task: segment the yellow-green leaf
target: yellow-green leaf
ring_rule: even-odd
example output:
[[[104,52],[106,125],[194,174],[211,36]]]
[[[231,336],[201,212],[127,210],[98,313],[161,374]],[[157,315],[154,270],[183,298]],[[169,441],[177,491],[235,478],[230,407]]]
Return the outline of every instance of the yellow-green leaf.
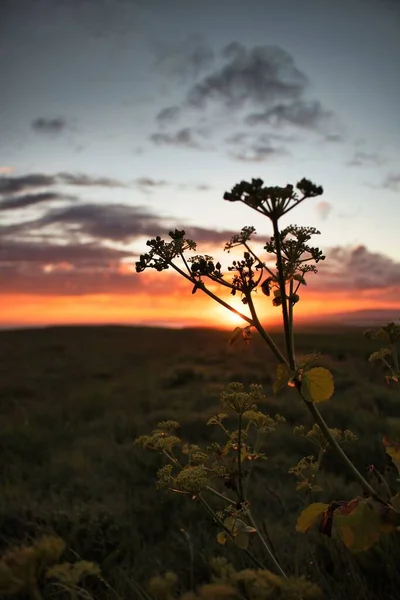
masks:
[[[225,544],[227,540],[227,535],[225,531],[222,531],[218,533],[217,538],[217,542],[222,545],[226,545]]]
[[[301,489],[309,488],[310,486],[309,482],[307,480],[303,480],[303,481],[298,482],[296,486],[296,491],[303,490]]]
[[[337,531],[343,542],[350,551],[355,552],[361,552],[367,550],[377,542],[381,533],[381,520],[379,514],[369,502],[365,499],[361,499],[353,505],[356,507],[347,514],[341,513],[341,508],[337,509],[334,514],[334,524]]]
[[[301,533],[305,533],[311,529],[322,515],[324,511],[328,509],[329,504],[321,503],[313,503],[303,510],[299,516],[297,520],[296,527],[296,531]]]
[[[277,376],[276,380],[273,385],[274,394],[277,394],[281,389],[287,385],[289,380],[291,376],[291,371],[288,365],[284,363],[279,363],[277,367]]]
[[[390,455],[398,470],[400,471],[400,443],[390,440],[385,436],[383,438],[383,444],[386,450],[387,454],[389,454]]]
[[[229,340],[229,345],[230,345],[234,344],[237,339],[242,335],[242,328],[240,327],[236,327],[233,331],[231,336]]]
[[[224,521],[223,523],[226,528],[230,531],[233,531],[235,525],[235,521],[233,517],[227,517]]]
[[[241,519],[237,519],[235,525],[235,527],[238,533],[241,532],[251,533],[255,533],[258,531],[253,527],[248,525],[243,521]]]
[[[328,400],[333,395],[334,389],[333,377],[330,371],[323,367],[315,367],[303,373],[301,383],[301,391],[307,401],[312,402],[322,402]]]

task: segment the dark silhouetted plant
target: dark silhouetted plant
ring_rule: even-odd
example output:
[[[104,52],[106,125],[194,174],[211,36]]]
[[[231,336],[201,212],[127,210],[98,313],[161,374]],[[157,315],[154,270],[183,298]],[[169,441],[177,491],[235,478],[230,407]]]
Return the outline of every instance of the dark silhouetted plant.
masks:
[[[235,185],[223,198],[230,202],[240,202],[271,220],[272,236],[263,246],[266,256],[261,256],[254,250],[253,237],[256,229],[246,226],[226,244],[225,251],[241,249],[243,257],[232,261],[224,273],[221,264],[208,255],[197,254],[197,244],[186,236],[183,230],[170,231],[168,242],[159,236],[147,242],[148,252],[141,255],[136,267],[138,274],[150,268],[160,271],[173,269],[191,284],[193,294],[200,291],[240,317],[246,325],[234,329],[230,344],[241,338],[249,344],[252,331],[257,331],[278,361],[273,390],[275,394],[287,386],[291,387],[312,417],[315,425],[308,432],[299,424],[294,434],[305,436],[316,451],[305,457],[289,471],[297,478],[297,490],[305,494],[305,508],[298,517],[296,530],[303,533],[317,527],[321,533],[329,537],[334,533],[352,552],[360,552],[373,546],[383,534],[397,531],[400,524],[400,496],[373,465],[365,478],[343,450],[343,445],[356,439],[352,431],[332,429],[326,423],[318,407],[319,403],[328,401],[334,393],[333,375],[326,367],[318,366],[319,354],[308,355],[300,359],[296,356],[294,328],[295,307],[301,299],[301,291],[311,273],[317,273],[317,264],[326,259],[320,249],[310,244],[311,237],[320,233],[314,228],[291,225],[280,229],[280,219],[307,199],[321,196],[323,188],[304,178],[295,186],[265,186],[260,178]],[[254,553],[252,540],[258,538],[270,565],[284,582],[290,578],[278,561],[266,531],[262,532],[252,513],[251,484],[254,463],[263,460],[263,438],[278,427],[283,418],[264,414],[258,407],[263,398],[262,387],[253,385],[246,391],[241,383],[231,383],[221,397],[223,411],[208,421],[220,429],[222,440],[204,449],[184,442],[177,434],[179,424],[172,421],[162,423],[149,435],[140,437],[136,443],[161,453],[166,463],[158,472],[158,486],[186,496],[201,503],[220,528],[216,538],[220,544],[233,543],[244,551],[259,569],[267,569],[263,559]],[[352,499],[309,504],[312,494],[322,490],[319,472],[328,447],[332,449],[343,466],[359,485],[363,494]],[[400,326],[392,323],[376,332],[366,333],[371,338],[383,341],[388,345],[371,355],[370,360],[381,360],[388,370],[387,382],[399,385],[400,372],[396,346],[400,336]],[[259,290],[282,312],[285,350],[280,349],[257,315],[253,297]],[[239,296],[249,313],[241,312],[215,292],[217,286]],[[400,444],[384,438],[383,443],[395,469],[400,462]],[[258,586],[258,576],[249,570],[243,579]],[[297,586],[297,597],[306,597],[307,593]],[[236,583],[241,577],[240,573],[235,574]],[[226,588],[222,595],[231,596]]]

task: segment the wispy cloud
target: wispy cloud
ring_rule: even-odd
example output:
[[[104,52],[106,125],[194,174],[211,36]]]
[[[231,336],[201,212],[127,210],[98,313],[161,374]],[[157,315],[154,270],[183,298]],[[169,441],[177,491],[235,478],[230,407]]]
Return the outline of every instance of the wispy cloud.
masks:
[[[261,124],[267,124],[277,128],[284,126],[292,126],[319,131],[327,125],[332,116],[332,112],[323,108],[320,102],[316,101],[310,102],[303,100],[298,100],[285,104],[281,103],[260,112],[255,112],[248,115],[245,120],[246,124],[253,126],[258,126]]]
[[[177,121],[181,113],[182,109],[177,106],[171,106],[163,109],[158,113],[156,117],[156,121],[161,125],[166,125]]]
[[[335,115],[318,101],[306,97],[311,84],[309,78],[297,65],[295,59],[289,52],[278,46],[261,46],[247,47],[237,42],[233,42],[223,48],[209,65],[206,73],[198,77],[196,82],[183,91],[180,101],[159,111],[155,119],[157,126],[163,131],[153,133],[150,138],[154,143],[200,149],[204,147],[197,136],[201,128],[208,133],[208,140],[215,140],[225,134],[228,127],[232,132],[232,125],[239,122],[259,133],[270,135],[285,128],[286,133],[294,132],[304,135],[310,132],[317,133],[324,142],[342,141]],[[228,154],[232,159],[252,162],[261,162],[283,153],[283,149],[259,140],[248,141],[247,147],[243,138],[244,147],[240,151],[228,149]],[[178,118],[187,125],[175,132],[168,131]],[[239,130],[230,135],[243,135]],[[231,117],[227,120],[227,110]],[[221,147],[219,139],[217,147]]]
[[[213,243],[225,243],[235,232],[229,230],[217,231],[207,228],[188,226],[184,223],[178,223],[176,218],[162,217],[145,207],[119,204],[81,203],[59,208],[49,209],[43,216],[37,219],[1,226],[0,233],[5,237],[22,238],[27,235],[43,236],[45,231],[48,236],[55,227],[57,232],[54,237],[59,237],[61,228],[63,238],[68,242],[79,234],[97,241],[106,241],[128,243],[143,237],[154,237],[158,235],[167,235],[168,231],[176,227],[184,228],[187,232],[187,236],[200,242]]]
[[[193,34],[178,43],[157,41],[154,50],[156,58],[154,67],[160,72],[165,74],[169,77],[173,76],[177,77],[181,80],[192,80],[211,67],[215,58],[215,52],[199,35]]]
[[[0,200],[0,211],[13,210],[30,207],[35,205],[57,201],[63,201],[67,200],[70,201],[76,199],[74,196],[70,196],[53,192],[43,192],[41,193],[19,195],[21,196],[6,197]]]
[[[169,145],[179,147],[195,149],[200,149],[204,147],[196,138],[196,134],[194,130],[188,127],[183,128],[176,132],[171,134],[167,133],[155,133],[150,136],[151,141],[156,144],[161,145]]]
[[[289,154],[288,150],[282,145],[277,145],[276,141],[281,139],[280,136],[274,136],[266,133],[262,133],[255,135],[250,135],[246,133],[239,132],[229,137],[224,141],[228,144],[228,153],[233,159],[245,162],[262,162],[277,158]]]
[[[66,129],[67,125],[65,119],[61,117],[51,118],[46,118],[40,117],[31,122],[31,126],[34,131],[41,134],[51,134],[49,135],[59,134]]]
[[[168,186],[170,184],[165,180],[156,180],[150,177],[142,177],[136,179],[135,182],[140,188],[156,188]]]
[[[322,288],[326,290],[362,290],[392,288],[400,286],[400,262],[394,260],[383,254],[369,251],[364,245],[354,247],[335,247],[326,252],[327,259],[319,268],[320,273],[313,283],[318,289]]]
[[[382,184],[382,187],[396,192],[400,190],[400,173],[392,173],[387,175]]]
[[[367,167],[376,166],[380,166],[388,162],[382,156],[374,152],[367,152],[360,150],[356,150],[353,156],[347,163],[348,166],[359,167],[365,166]]]
[[[214,101],[220,102],[227,108],[235,108],[242,107],[245,103],[256,104],[273,103],[282,99],[293,99],[302,94],[308,82],[307,77],[297,67],[292,56],[284,50],[275,46],[256,46],[249,50],[237,42],[233,42],[223,49],[222,54],[226,61],[224,65],[205,77],[191,88],[187,95],[187,103],[191,106],[198,108],[204,108],[209,102]]]
[[[126,187],[126,184],[111,178],[95,177],[79,174],[74,174],[62,172],[54,175],[49,175],[36,173],[18,177],[0,177],[0,195],[19,193],[22,192],[28,192],[32,190],[49,187],[59,184],[87,187],[91,186],[108,187],[112,188],[117,187]]]

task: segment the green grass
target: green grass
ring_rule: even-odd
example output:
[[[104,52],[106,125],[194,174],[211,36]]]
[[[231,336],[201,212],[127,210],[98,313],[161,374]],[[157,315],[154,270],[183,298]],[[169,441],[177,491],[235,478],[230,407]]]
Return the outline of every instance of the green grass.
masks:
[[[175,330],[128,327],[67,327],[35,330],[6,331],[0,332],[0,442],[1,446],[0,545],[1,549],[44,532],[55,532],[64,538],[72,552],[99,563],[106,578],[124,599],[135,597],[135,582],[144,583],[151,575],[170,569],[180,574],[184,586],[189,584],[190,556],[187,540],[179,529],[185,528],[194,546],[196,583],[207,580],[209,557],[226,553],[238,567],[250,565],[241,552],[216,544],[217,529],[196,503],[178,495],[156,491],[154,474],[162,463],[158,456],[133,446],[134,437],[148,432],[159,421],[173,418],[181,423],[180,436],[193,443],[208,443],[217,433],[204,424],[218,408],[219,393],[231,381],[262,384],[268,396],[263,410],[284,415],[288,421],[269,437],[266,448],[268,462],[256,471],[252,486],[253,510],[264,520],[283,566],[293,574],[296,553],[299,571],[320,582],[329,596],[338,600],[349,598],[399,598],[400,576],[397,567],[400,556],[400,546],[396,535],[384,539],[379,546],[362,555],[351,556],[338,542],[315,534],[299,536],[293,526],[305,500],[295,489],[295,479],[287,472],[303,455],[312,453],[312,447],[291,433],[295,425],[310,423],[309,416],[292,389],[274,397],[272,391],[276,362],[257,335],[247,347],[240,342],[229,347],[227,332],[211,330]],[[331,427],[351,428],[360,440],[347,450],[363,473],[369,464],[383,465],[382,434],[400,438],[400,395],[385,384],[381,367],[368,363],[368,356],[378,346],[363,339],[361,329],[302,332],[297,338],[298,353],[323,352],[321,364],[329,367],[335,376],[336,395],[320,409]],[[323,492],[315,496],[317,500],[347,499],[361,492],[330,453],[325,461]],[[112,594],[101,588],[95,598],[111,598]],[[282,347],[282,336],[277,333],[274,339]]]

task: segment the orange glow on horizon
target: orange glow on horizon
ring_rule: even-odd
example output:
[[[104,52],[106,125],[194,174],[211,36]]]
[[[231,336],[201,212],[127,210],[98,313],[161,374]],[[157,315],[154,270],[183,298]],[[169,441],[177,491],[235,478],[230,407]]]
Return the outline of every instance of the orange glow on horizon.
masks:
[[[184,290],[180,289],[152,295],[144,292],[131,295],[125,294],[106,294],[75,296],[58,295],[6,294],[0,295],[0,327],[38,326],[57,324],[103,324],[160,325],[174,327],[188,326],[213,327],[232,329],[237,326],[246,326],[247,322],[204,295],[199,291],[193,296],[189,288]],[[299,323],[330,318],[342,313],[350,313],[354,311],[388,309],[393,310],[393,319],[397,318],[400,311],[400,302],[395,299],[382,301],[382,290],[376,291],[370,290],[368,294],[354,296],[347,292],[318,293],[307,291],[295,308],[295,316]],[[273,306],[270,299],[260,295],[254,299],[260,320],[267,325],[278,325],[281,321],[281,309]],[[227,295],[223,299],[245,315],[249,315],[248,309],[238,298]]]

